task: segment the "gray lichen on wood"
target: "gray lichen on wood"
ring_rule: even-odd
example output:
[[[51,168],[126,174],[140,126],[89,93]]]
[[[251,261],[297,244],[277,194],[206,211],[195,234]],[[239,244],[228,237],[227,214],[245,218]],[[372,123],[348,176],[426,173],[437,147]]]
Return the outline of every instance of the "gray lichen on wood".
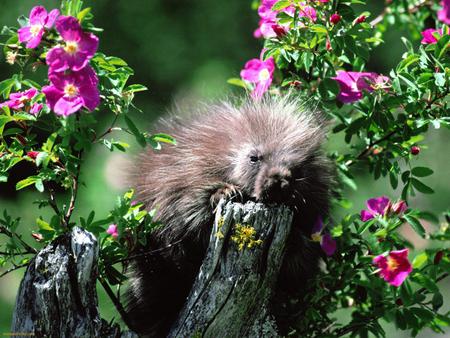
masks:
[[[288,235],[290,231],[292,220],[292,213],[286,206],[268,207],[260,203],[248,202],[244,205],[236,203],[221,201],[218,207],[207,253],[197,278],[186,303],[170,333],[169,337],[190,337],[198,335],[204,337],[277,337],[277,329],[274,321],[270,314],[270,303],[283,258]],[[240,250],[231,238],[234,234],[236,224],[243,224],[255,228],[257,239],[262,240],[262,244]],[[218,231],[223,235],[217,236]]]
[[[37,254],[30,263],[20,286],[14,311],[11,331],[16,334],[33,335],[39,337],[93,337],[97,336],[108,337],[120,337],[120,330],[118,326],[109,327],[105,321],[100,318],[96,289],[97,274],[98,244],[94,235],[78,227],[74,227],[72,231],[59,237]],[[128,333],[122,336],[133,337]]]

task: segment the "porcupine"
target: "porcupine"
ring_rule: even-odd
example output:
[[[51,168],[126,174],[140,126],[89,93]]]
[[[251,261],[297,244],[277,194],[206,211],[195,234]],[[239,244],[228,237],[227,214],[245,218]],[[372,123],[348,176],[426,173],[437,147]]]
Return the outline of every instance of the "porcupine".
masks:
[[[294,221],[277,286],[280,295],[298,294],[306,288],[307,281],[317,272],[320,253],[316,243],[309,241],[312,227],[319,216],[324,217],[328,214],[332,173],[330,164],[320,149],[325,137],[326,130],[322,116],[316,112],[306,110],[300,99],[284,98],[265,98],[259,101],[248,99],[238,105],[227,102],[205,106],[187,117],[185,112],[157,123],[155,130],[172,135],[177,141],[177,146],[165,146],[159,151],[148,150],[138,158],[134,185],[137,193],[137,199],[145,204],[146,210],[157,209],[157,219],[164,225],[150,235],[147,247],[140,250],[144,253],[134,260],[131,286],[128,291],[128,315],[134,330],[152,337],[165,337],[185,302],[204,257],[213,223],[215,206],[221,197],[237,197],[270,203],[281,203],[290,206],[294,212]],[[279,325],[287,326],[281,318]]]

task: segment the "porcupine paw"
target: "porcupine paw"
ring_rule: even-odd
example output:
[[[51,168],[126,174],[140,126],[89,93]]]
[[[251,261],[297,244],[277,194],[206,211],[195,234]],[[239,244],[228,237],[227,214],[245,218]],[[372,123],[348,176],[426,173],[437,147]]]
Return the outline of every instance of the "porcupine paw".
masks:
[[[225,184],[217,189],[212,195],[210,199],[211,205],[214,208],[216,208],[219,202],[223,197],[227,200],[231,200],[235,202],[241,202],[243,201],[243,197],[239,187],[236,186],[232,184],[225,183]]]

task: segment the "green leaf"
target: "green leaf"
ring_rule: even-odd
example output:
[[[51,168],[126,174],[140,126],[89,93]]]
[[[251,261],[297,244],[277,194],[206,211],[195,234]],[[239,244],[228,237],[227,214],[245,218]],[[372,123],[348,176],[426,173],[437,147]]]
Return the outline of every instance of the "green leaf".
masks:
[[[79,20],[80,24],[86,16],[86,15],[90,13],[91,9],[92,8],[88,7],[84,9],[78,13],[77,18]]]
[[[54,228],[51,227],[49,223],[46,222],[42,219],[37,217],[36,222],[40,230],[50,231],[54,231]]]
[[[425,177],[433,174],[435,172],[431,169],[426,167],[416,167],[411,170],[413,171],[411,171],[414,176],[421,177]]]
[[[423,183],[415,178],[411,178],[411,182],[414,188],[421,192],[425,194],[430,194],[434,193],[434,190]]]
[[[3,134],[4,126],[9,122],[13,121],[13,118],[9,116],[4,115],[0,115],[0,135]]]
[[[277,2],[272,6],[272,10],[274,11],[278,11],[290,6],[291,4],[291,2],[287,0],[282,0]]]
[[[38,181],[37,179],[35,183],[35,187],[40,193],[44,192],[44,185],[42,179],[38,179]]]
[[[176,145],[176,139],[171,136],[163,133],[159,133],[151,136],[154,141],[159,142],[167,143],[169,144]]]
[[[424,287],[430,291],[434,293],[439,292],[439,290],[437,286],[433,280],[429,277],[426,275],[419,273],[415,273],[411,278],[413,281]]]
[[[428,258],[428,256],[426,252],[423,252],[421,253],[415,257],[412,263],[413,268],[416,269],[420,268],[427,260]]]
[[[328,31],[326,27],[322,25],[316,24],[309,27],[309,30],[314,31],[312,32],[318,33],[327,34]]]
[[[132,120],[126,115],[124,115],[124,118],[126,123],[128,127],[135,137],[137,142],[143,147],[147,146],[146,145],[146,141],[144,136],[138,129]]]
[[[130,93],[140,92],[148,90],[148,88],[146,86],[138,84],[134,84],[129,86],[124,89],[124,92],[132,92]]]
[[[432,299],[433,310],[438,311],[441,306],[442,308],[443,302],[443,297],[441,293],[439,292],[435,292]]]
[[[411,226],[417,234],[424,238],[426,234],[426,232],[425,230],[418,219],[411,215],[405,214],[403,217]]]
[[[16,184],[16,190],[20,190],[31,185],[35,183],[39,178],[38,176],[31,176],[27,178],[20,181]]]
[[[36,164],[38,167],[42,165],[43,165],[44,168],[47,167],[49,160],[49,156],[47,152],[39,152],[39,153],[36,158]]]
[[[227,80],[227,83],[236,86],[241,87],[245,89],[248,89],[248,86],[242,79],[238,78],[231,78]]]

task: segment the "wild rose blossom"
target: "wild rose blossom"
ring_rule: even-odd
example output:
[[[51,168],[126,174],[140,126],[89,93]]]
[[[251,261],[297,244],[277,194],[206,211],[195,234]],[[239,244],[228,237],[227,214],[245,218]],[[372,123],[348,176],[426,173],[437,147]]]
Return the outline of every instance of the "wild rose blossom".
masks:
[[[49,78],[51,85],[43,87],[42,91],[45,95],[49,106],[57,115],[66,116],[74,113],[84,107],[91,111],[93,111],[98,105],[100,101],[98,87],[98,79],[95,73],[91,67],[87,66],[78,72],[62,73],[50,73]]]
[[[48,13],[44,7],[40,6],[36,6],[31,10],[29,18],[29,26],[22,27],[18,30],[18,34],[19,42],[27,42],[26,47],[31,49],[35,48],[40,44],[41,40],[46,28],[49,29],[53,26],[55,21],[59,14],[59,10],[55,9]]]
[[[271,38],[277,36],[285,34],[289,29],[289,24],[285,24],[281,25],[278,22],[277,14],[281,12],[285,13],[290,16],[293,17],[295,13],[295,7],[292,5],[286,7],[279,11],[273,11],[272,8],[279,0],[263,0],[259,8],[258,9],[258,13],[261,19],[260,19],[258,28],[254,31],[254,37],[259,38],[263,37],[266,38]],[[303,2],[299,4],[299,17],[306,17],[314,22],[317,20],[317,14],[314,8],[307,5]]]
[[[271,84],[273,79],[273,74],[275,67],[274,59],[271,57],[266,60],[262,60],[262,52],[260,60],[255,58],[248,61],[245,65],[243,70],[241,70],[240,75],[242,79],[251,83],[255,84],[254,88],[251,94],[253,98],[259,98],[267,91]]]
[[[440,4],[443,8],[442,9],[438,11],[438,20],[448,25],[450,24],[450,0],[444,0],[440,2]]]
[[[392,285],[397,287],[401,285],[411,272],[412,271],[412,267],[408,259],[408,250],[406,247],[405,249],[396,251],[391,251],[387,257],[383,255],[378,255],[373,259],[373,263],[380,269],[379,274],[385,281]]]
[[[390,203],[390,201],[388,197],[384,196],[380,197],[370,199],[366,202],[367,210],[361,210],[360,216],[362,221],[365,222],[379,215],[382,216],[386,215],[389,209]]]
[[[382,196],[383,197],[371,198],[366,202],[367,210],[361,210],[360,216],[362,221],[365,222],[378,216],[395,215],[400,216],[406,211],[408,207],[405,201],[401,200],[392,203],[388,197]]]
[[[119,234],[118,232],[118,228],[116,224],[111,224],[106,231],[106,233],[110,234],[112,237],[116,239],[117,238]]]
[[[64,41],[63,45],[52,48],[47,54],[46,61],[50,68],[51,72],[62,72],[67,70],[78,71],[82,69],[86,66],[97,50],[99,42],[98,38],[94,34],[83,32],[80,24],[76,18],[69,16],[60,16],[56,22],[56,29],[60,34]]]
[[[443,32],[442,29],[438,29],[440,30],[429,28],[431,29],[427,29],[421,32],[421,34],[423,37],[421,41],[422,44],[436,44],[438,40],[434,35],[435,34],[432,34],[437,32],[439,36],[442,36]]]
[[[26,103],[30,101],[38,94],[38,90],[35,88],[31,88],[25,91],[10,94],[9,100],[4,102],[0,104],[0,108],[7,106],[11,109],[18,110],[20,110],[24,108]]]
[[[322,234],[324,229],[323,219],[319,216],[316,221],[316,222],[313,227],[311,237],[313,241],[318,242],[319,242],[322,249],[325,253],[327,256],[331,256],[335,253],[337,244],[335,240],[333,239],[329,233]]]
[[[338,71],[337,76],[332,79],[337,81],[340,87],[340,92],[337,97],[341,102],[345,103],[349,103],[357,101],[363,98],[363,90],[371,92],[377,87],[382,86],[389,81],[389,78],[372,72],[356,72]]]

